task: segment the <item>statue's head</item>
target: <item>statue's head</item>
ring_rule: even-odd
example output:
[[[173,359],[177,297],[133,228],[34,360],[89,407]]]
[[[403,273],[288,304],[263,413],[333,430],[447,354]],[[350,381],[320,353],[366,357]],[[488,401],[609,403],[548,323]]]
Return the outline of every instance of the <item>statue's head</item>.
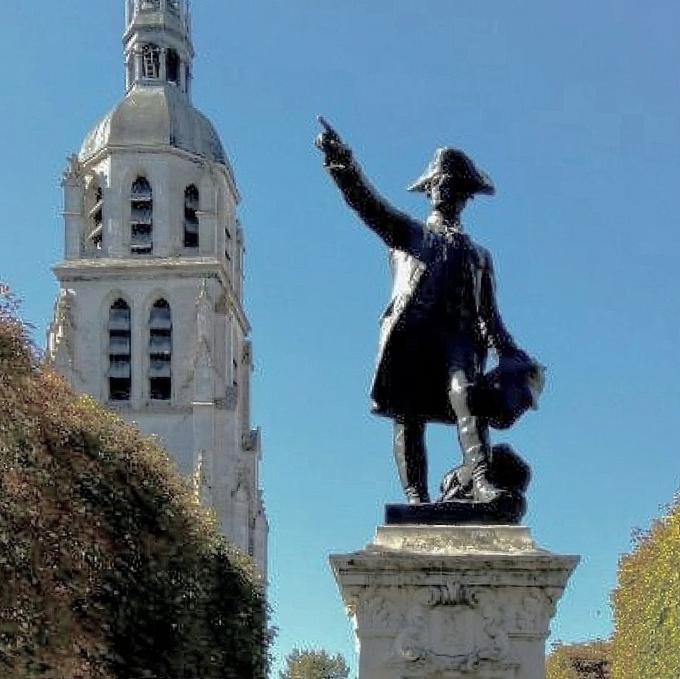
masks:
[[[467,200],[476,194],[494,195],[495,191],[493,183],[487,174],[478,169],[470,158],[463,152],[458,149],[444,147],[436,150],[434,157],[423,174],[415,183],[408,187],[409,191],[425,192],[430,199],[434,208],[455,207],[462,208]]]

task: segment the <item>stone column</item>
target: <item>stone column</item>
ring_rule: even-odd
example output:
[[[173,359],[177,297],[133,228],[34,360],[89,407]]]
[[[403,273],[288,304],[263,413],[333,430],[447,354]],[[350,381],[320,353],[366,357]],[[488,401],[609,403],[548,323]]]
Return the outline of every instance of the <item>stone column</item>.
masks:
[[[159,79],[163,82],[167,82],[167,48],[161,47],[159,53]]]
[[[187,93],[186,74],[186,62],[183,60],[181,60],[179,68],[179,74],[180,88],[183,93]]]
[[[536,546],[527,528],[515,526],[439,526],[401,525],[380,527],[374,542],[365,549],[352,554],[331,556],[332,567],[357,635],[361,679],[545,679],[545,644],[556,605],[580,557],[553,554]]]
[[[142,47],[136,45],[133,52],[134,58],[134,74],[135,82],[140,82],[143,76],[143,68]]]

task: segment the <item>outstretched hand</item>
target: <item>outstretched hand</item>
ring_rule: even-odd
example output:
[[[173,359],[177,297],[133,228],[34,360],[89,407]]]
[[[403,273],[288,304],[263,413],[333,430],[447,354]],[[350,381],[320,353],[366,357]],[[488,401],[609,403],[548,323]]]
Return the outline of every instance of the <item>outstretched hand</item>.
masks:
[[[351,149],[344,143],[339,135],[335,130],[322,116],[318,116],[318,121],[324,129],[315,139],[315,145],[325,154],[325,165],[332,169],[338,169],[345,168],[351,163],[352,157]]]

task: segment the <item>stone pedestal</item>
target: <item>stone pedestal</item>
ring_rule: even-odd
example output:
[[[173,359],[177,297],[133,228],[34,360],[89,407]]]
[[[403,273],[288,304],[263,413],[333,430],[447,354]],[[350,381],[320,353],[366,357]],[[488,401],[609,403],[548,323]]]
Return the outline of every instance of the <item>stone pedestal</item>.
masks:
[[[360,679],[545,679],[545,644],[551,619],[569,577],[580,557],[557,555],[541,549],[533,542],[528,528],[517,526],[438,526],[398,525],[379,527],[374,542],[357,553],[331,556],[330,560],[348,612],[355,626],[359,652]]]

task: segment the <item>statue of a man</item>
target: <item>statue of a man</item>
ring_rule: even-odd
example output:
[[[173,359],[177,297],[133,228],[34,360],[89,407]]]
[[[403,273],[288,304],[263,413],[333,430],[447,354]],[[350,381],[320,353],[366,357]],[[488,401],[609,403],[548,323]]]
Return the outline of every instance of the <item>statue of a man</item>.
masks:
[[[464,498],[485,504],[497,499],[504,491],[494,483],[490,470],[489,420],[478,395],[489,348],[496,352],[501,364],[537,365],[518,347],[502,321],[496,303],[493,265],[490,253],[464,233],[460,216],[467,202],[477,194],[494,195],[495,189],[489,177],[462,151],[452,148],[439,148],[425,173],[408,190],[426,193],[433,210],[424,224],[397,210],[373,189],[348,147],[328,124],[320,117],[324,130],[315,141],[325,157],[325,165],[350,207],[390,247],[394,284],[392,297],[382,317],[378,361],[372,387],[373,412],[394,419],[394,454],[402,484],[409,504],[429,503],[425,441],[426,422],[456,423],[464,462],[446,499]],[[535,398],[540,388],[530,394]]]

